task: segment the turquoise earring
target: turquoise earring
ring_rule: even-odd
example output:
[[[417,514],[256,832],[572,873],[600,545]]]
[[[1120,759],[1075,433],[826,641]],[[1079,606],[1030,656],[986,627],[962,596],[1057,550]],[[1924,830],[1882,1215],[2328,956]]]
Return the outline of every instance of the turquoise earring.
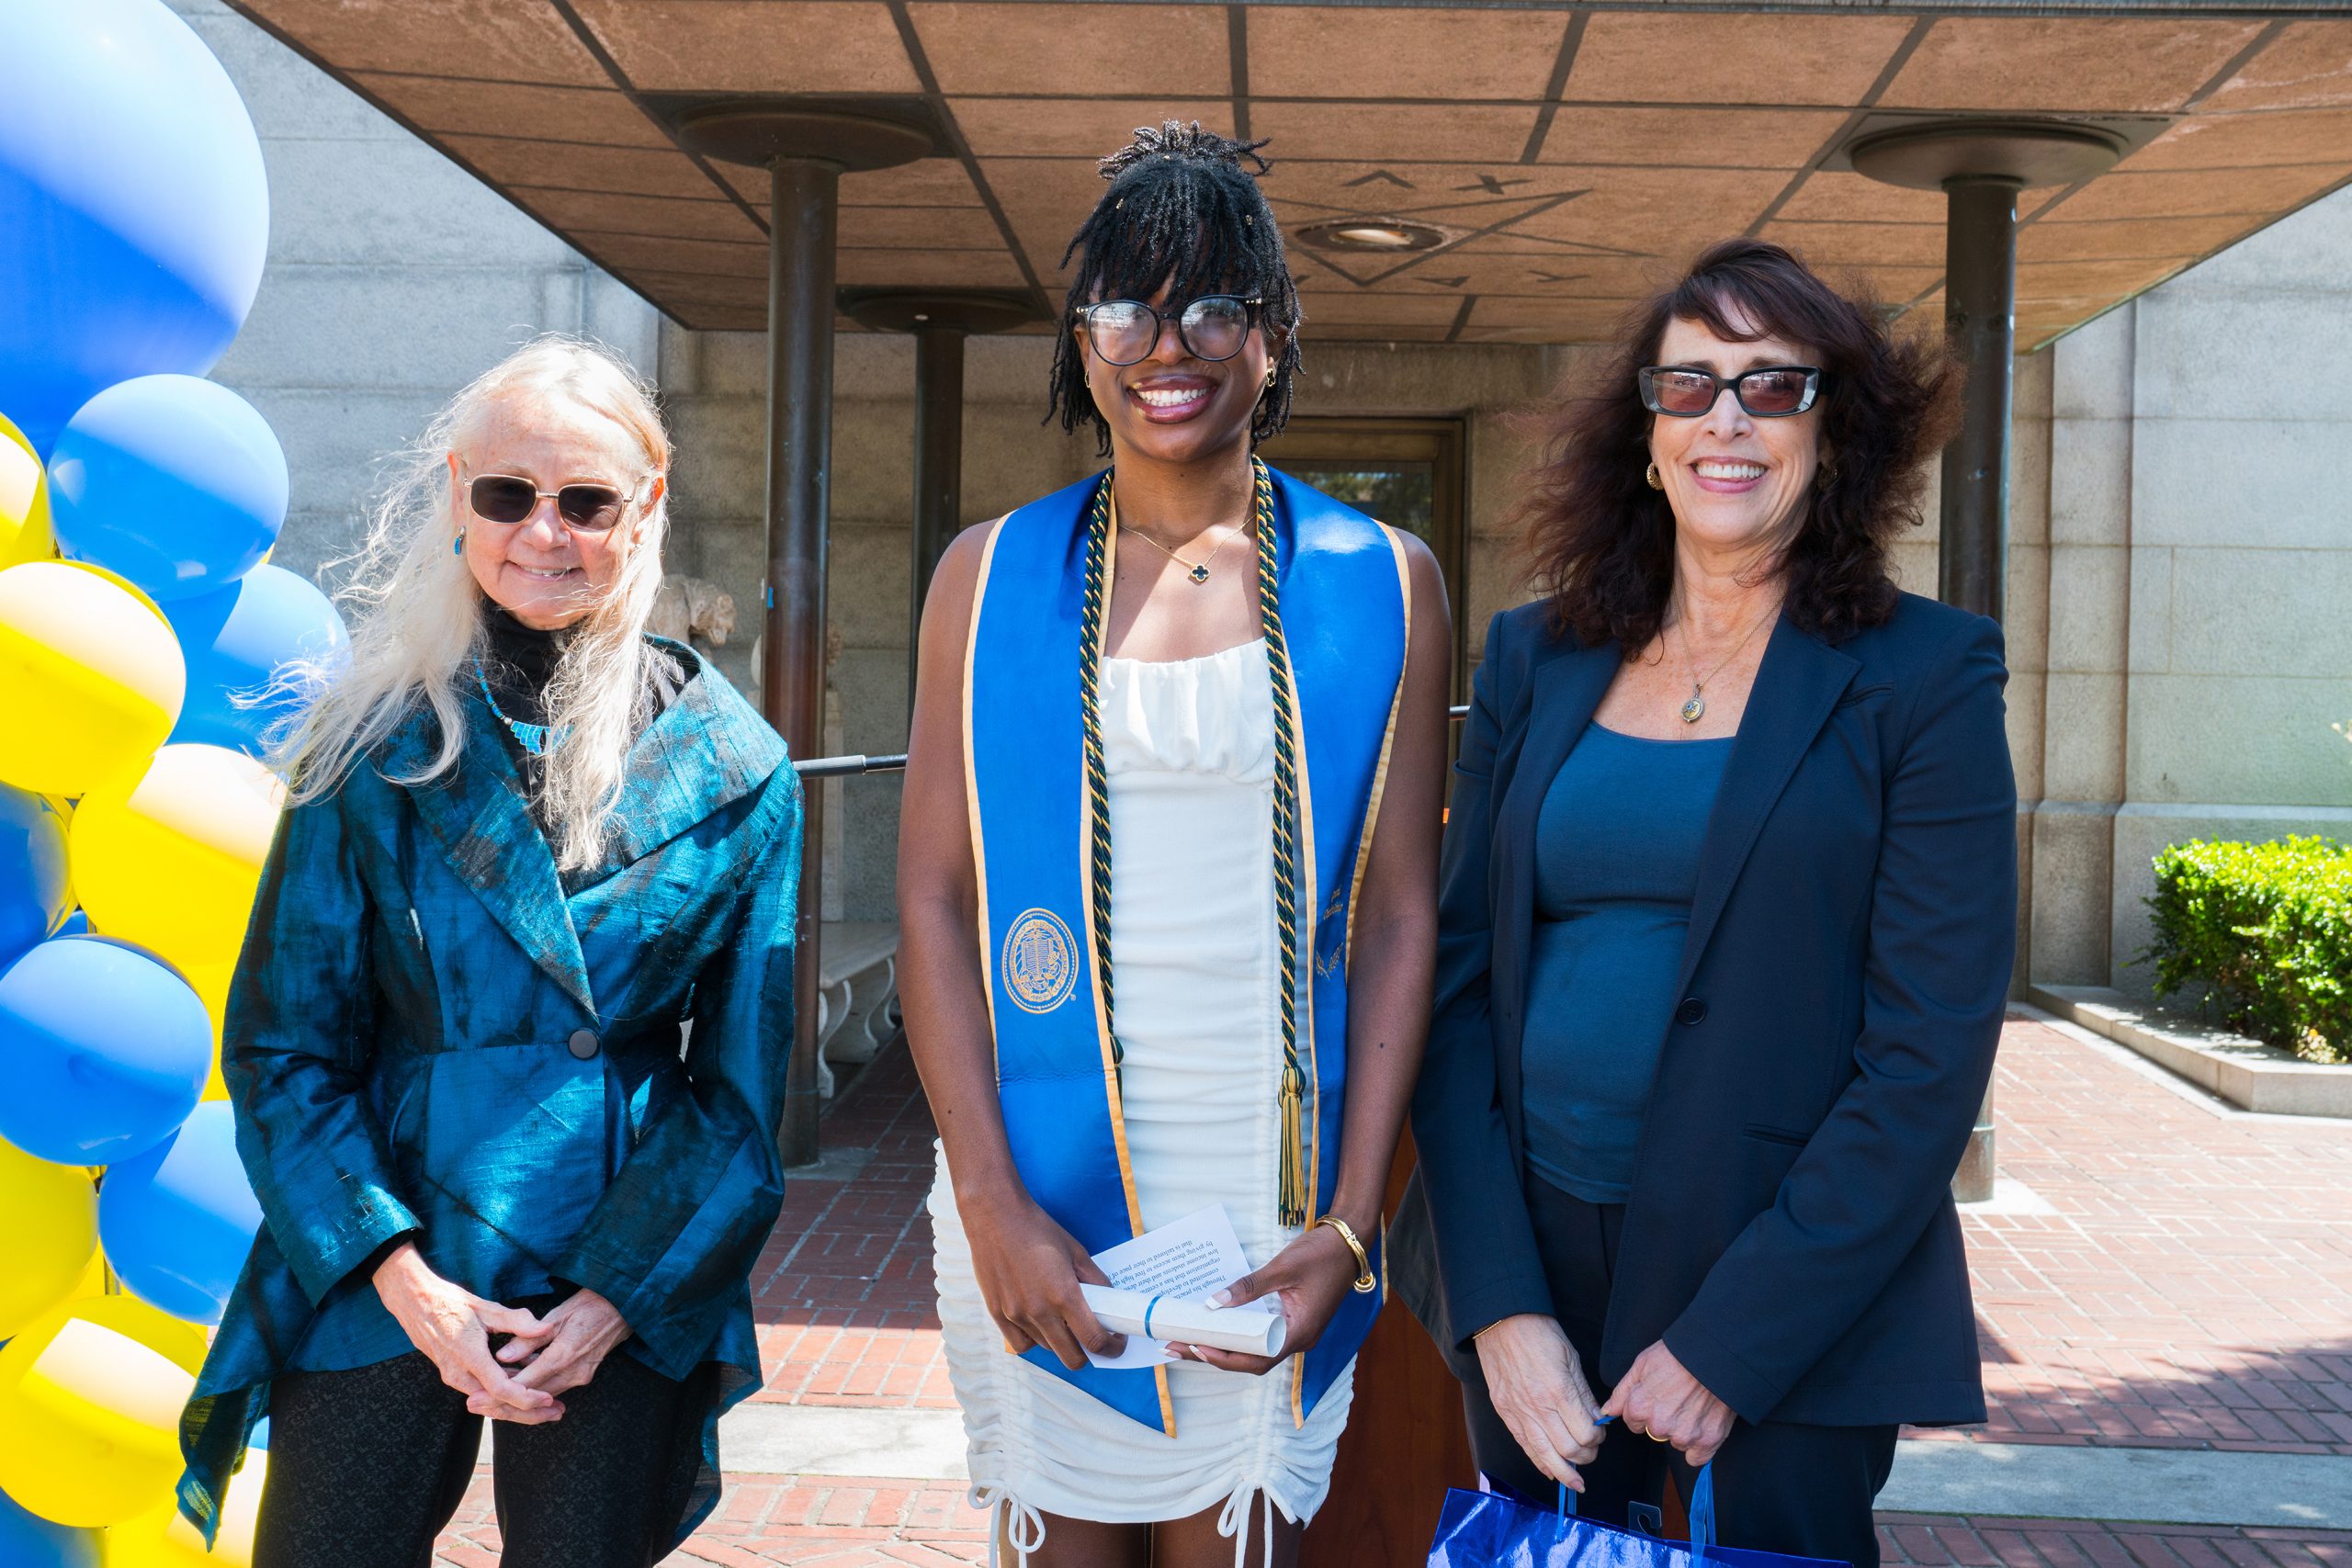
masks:
[[[458,532],[453,544],[453,554],[459,557],[463,556],[464,547],[465,530],[461,527]]]

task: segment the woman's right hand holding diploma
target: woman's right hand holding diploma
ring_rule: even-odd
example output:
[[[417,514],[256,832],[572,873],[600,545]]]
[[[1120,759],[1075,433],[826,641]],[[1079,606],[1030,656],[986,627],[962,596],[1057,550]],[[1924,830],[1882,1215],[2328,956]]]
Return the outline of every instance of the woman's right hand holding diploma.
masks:
[[[978,1286],[1012,1355],[1043,1344],[1072,1371],[1087,1365],[1087,1352],[1112,1358],[1125,1350],[1125,1337],[1104,1327],[1083,1298],[1080,1284],[1108,1285],[1112,1282],[1082,1246],[1023,1191],[989,1198],[975,1196],[960,1204]]]

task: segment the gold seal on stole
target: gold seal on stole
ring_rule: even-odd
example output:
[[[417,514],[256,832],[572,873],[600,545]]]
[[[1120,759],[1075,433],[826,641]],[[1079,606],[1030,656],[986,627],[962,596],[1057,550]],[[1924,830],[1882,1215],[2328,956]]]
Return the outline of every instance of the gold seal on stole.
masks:
[[[1048,1013],[1068,999],[1075,984],[1074,944],[1069,928],[1054,915],[1041,908],[1031,908],[1014,919],[1004,942],[1001,967],[1006,991],[1016,1005],[1032,1013]]]

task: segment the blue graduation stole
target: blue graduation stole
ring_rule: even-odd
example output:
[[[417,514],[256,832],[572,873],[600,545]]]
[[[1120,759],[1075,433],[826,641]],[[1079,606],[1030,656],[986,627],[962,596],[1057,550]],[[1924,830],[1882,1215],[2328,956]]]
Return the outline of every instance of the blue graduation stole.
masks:
[[[1011,1154],[1031,1196],[1091,1253],[1132,1238],[1143,1228],[1126,1144],[1110,1006],[1093,955],[1108,900],[1098,902],[1082,680],[1098,666],[1101,646],[1087,647],[1089,547],[1090,514],[1105,473],[1018,509],[992,526],[979,570],[966,669],[967,788],[979,895],[979,933],[994,1033],[1001,1102]],[[1306,1111],[1298,1136],[1314,1217],[1326,1212],[1336,1182],[1346,1072],[1348,941],[1402,693],[1410,595],[1404,554],[1392,531],[1286,475],[1272,474],[1279,615],[1287,648],[1298,779],[1295,1019]],[[1293,1419],[1302,1421],[1360,1347],[1386,1292],[1349,1292],[1317,1345],[1293,1361]],[[1165,1369],[1070,1371],[1041,1347],[1026,1359],[1140,1423],[1175,1433]],[[1117,531],[1104,528],[1101,583],[1111,581]]]

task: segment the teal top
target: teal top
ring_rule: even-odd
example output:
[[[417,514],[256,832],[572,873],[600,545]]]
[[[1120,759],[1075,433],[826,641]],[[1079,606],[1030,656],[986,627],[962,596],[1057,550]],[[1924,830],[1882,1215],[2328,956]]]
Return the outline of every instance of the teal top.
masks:
[[[329,795],[286,810],[268,855],[227,1004],[222,1056],[243,1163],[266,1217],[182,1420],[181,1509],[210,1537],[226,1487],[278,1374],[375,1364],[412,1348],[374,1292],[365,1266],[395,1238],[412,1235],[435,1271],[487,1298],[510,1300],[577,1285],[609,1298],[633,1329],[625,1352],[672,1379],[716,1363],[715,1397],[703,1417],[704,1466],[684,1529],[707,1513],[718,1492],[716,1415],[758,1383],[748,1275],[780,1207],[784,1181],[775,1144],[789,1053],[802,796],[780,740],[740,694],[687,647],[654,639],[685,679],[632,746],[600,863],[563,873],[530,811],[514,749],[477,693],[462,703],[462,752],[454,771],[428,784],[402,784],[434,758],[440,734],[430,708],[420,709]]]
[[[1731,748],[1731,739],[1667,742],[1633,737],[1589,723],[1549,786],[1538,818],[1532,962],[1522,1051],[1527,1159],[1535,1175],[1563,1190],[1594,1204],[1625,1201],[1654,1079],[1671,1018],[1704,833]]]

